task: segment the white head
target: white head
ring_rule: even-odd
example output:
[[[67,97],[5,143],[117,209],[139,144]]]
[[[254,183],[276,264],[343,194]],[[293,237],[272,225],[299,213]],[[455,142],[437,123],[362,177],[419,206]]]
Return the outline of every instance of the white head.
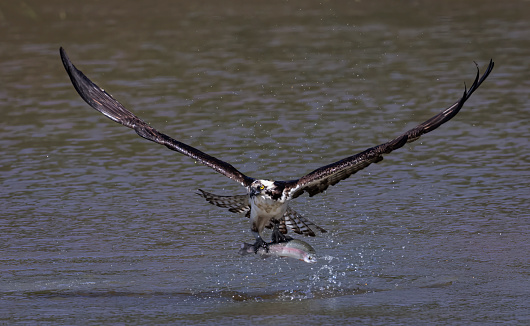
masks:
[[[276,186],[274,181],[268,180],[254,180],[250,186],[249,189],[250,196],[267,196],[271,198],[272,198],[276,190]]]

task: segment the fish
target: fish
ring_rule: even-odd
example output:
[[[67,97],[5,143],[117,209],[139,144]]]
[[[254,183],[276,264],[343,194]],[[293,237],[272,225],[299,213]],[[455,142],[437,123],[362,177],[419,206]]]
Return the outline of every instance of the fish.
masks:
[[[307,243],[301,240],[296,239],[292,239],[285,242],[268,244],[268,250],[262,247],[260,247],[256,252],[256,248],[253,244],[243,243],[239,252],[242,255],[255,254],[260,254],[264,258],[272,256],[294,258],[309,263],[315,263],[317,262],[315,249]]]

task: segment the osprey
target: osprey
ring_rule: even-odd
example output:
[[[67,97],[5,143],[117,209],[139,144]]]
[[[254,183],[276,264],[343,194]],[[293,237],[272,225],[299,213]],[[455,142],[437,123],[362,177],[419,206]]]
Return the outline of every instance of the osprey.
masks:
[[[86,103],[112,120],[134,130],[139,136],[167,147],[182,154],[186,155],[244,186],[247,191],[247,195],[219,196],[199,189],[199,194],[212,204],[226,208],[233,212],[245,213],[250,218],[251,230],[257,240],[253,245],[257,250],[270,244],[288,241],[292,238],[286,235],[288,226],[294,232],[309,236],[315,236],[314,229],[322,232],[326,231],[300,215],[289,206],[289,202],[306,192],[310,197],[320,193],[369,165],[381,161],[383,156],[417,139],[422,135],[435,129],[455,116],[475,90],[479,87],[492,71],[494,64],[491,60],[485,73],[480,78],[478,66],[475,80],[469,89],[465,88],[463,95],[459,100],[438,114],[388,142],[369,148],[361,152],[317,169],[296,180],[280,181],[257,179],[247,176],[228,163],[172,138],[156,130],[128,110],[108,93],[94,83],[72,64],[62,46],[60,52],[61,59],[75,89]],[[263,228],[272,228],[272,242],[268,243],[263,240],[262,235]]]

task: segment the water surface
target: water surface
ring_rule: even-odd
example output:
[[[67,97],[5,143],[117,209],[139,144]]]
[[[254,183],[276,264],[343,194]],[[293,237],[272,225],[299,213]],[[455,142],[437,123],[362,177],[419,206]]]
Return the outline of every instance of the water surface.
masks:
[[[392,2],[276,2],[258,5],[241,1],[182,4],[160,1],[93,3],[27,1],[0,5],[0,210],[0,321],[8,323],[53,324],[116,323],[289,324],[415,324],[428,321],[448,324],[529,323],[529,208],[530,154],[528,58],[530,54],[528,7],[526,2],[419,2],[396,5]],[[456,101],[475,76],[475,60],[483,71],[491,57],[496,63],[495,70],[454,120],[318,196],[297,198],[292,207],[330,232],[307,240],[318,251],[320,262],[312,265],[290,259],[260,259],[236,254],[240,243],[252,240],[247,219],[208,204],[195,194],[197,188],[220,194],[243,194],[239,185],[188,158],[144,140],[88,107],[76,94],[60,62],[58,47],[64,46],[76,66],[142,118],[169,135],[233,164],[244,173],[256,178],[291,179],[392,138]]]

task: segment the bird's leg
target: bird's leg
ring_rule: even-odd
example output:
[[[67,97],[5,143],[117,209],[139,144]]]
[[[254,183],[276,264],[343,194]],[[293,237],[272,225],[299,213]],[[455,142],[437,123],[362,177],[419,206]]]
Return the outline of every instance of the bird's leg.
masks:
[[[273,244],[276,243],[288,242],[292,240],[293,238],[289,236],[282,234],[279,229],[279,222],[274,222],[273,221],[274,225],[272,233],[272,240],[271,238]]]
[[[252,245],[254,248],[254,253],[255,251],[256,255],[260,248],[264,248],[267,253],[269,251],[268,247],[268,243],[264,241],[258,232],[256,232],[252,231],[256,239],[255,243]]]

